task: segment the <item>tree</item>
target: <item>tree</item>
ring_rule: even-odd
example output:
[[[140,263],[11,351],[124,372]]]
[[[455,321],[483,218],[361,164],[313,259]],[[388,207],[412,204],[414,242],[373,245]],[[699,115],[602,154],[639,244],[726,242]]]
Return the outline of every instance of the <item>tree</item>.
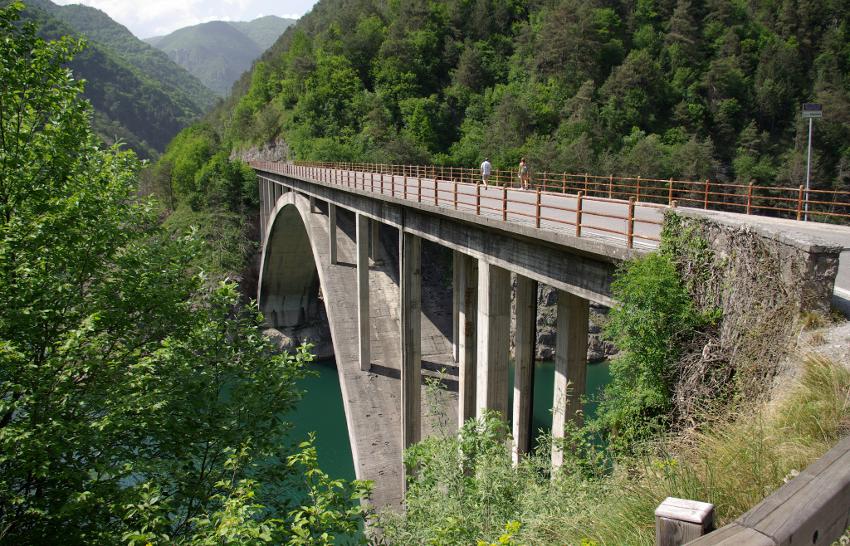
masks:
[[[100,148],[90,128],[90,107],[78,97],[82,87],[63,66],[82,45],[68,38],[47,43],[35,37],[35,27],[16,23],[21,3],[0,7],[0,257],[0,541],[11,544],[220,543],[330,543],[335,533],[353,534],[362,518],[352,499],[364,492],[363,484],[335,482],[318,472],[308,446],[295,450],[280,446],[286,426],[281,417],[299,397],[292,383],[310,357],[305,348],[293,355],[273,354],[259,330],[258,313],[240,306],[234,284],[206,285],[202,273],[189,267],[200,243],[192,237],[171,238],[158,226],[150,205],[135,199],[137,163],[132,153]]]

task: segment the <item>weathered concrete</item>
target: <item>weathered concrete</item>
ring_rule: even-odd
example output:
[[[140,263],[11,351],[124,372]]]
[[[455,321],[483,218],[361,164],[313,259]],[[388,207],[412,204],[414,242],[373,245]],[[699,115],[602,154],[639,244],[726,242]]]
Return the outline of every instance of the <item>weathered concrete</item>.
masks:
[[[629,257],[639,255],[642,251],[629,249],[606,240],[580,237],[561,232],[540,230],[525,224],[506,223],[486,216],[478,216],[468,210],[455,210],[416,202],[388,195],[379,196],[343,185],[338,186],[270,173],[263,173],[264,177],[286,183],[298,191],[341,206],[464,254],[607,306],[613,305],[610,288],[616,265]],[[396,182],[401,190],[401,182]]]
[[[371,219],[370,224],[370,258],[374,264],[380,260],[380,250],[379,233],[380,222]]]
[[[400,386],[399,303],[400,295],[395,273],[387,266],[375,267],[370,272],[371,357],[373,366],[371,372],[362,372],[359,368],[357,319],[358,315],[357,294],[352,288],[357,282],[355,229],[353,221],[338,216],[338,239],[339,265],[331,266],[329,260],[329,223],[324,215],[309,214],[309,201],[294,191],[283,195],[271,210],[270,229],[266,229],[261,271],[267,272],[274,259],[267,256],[280,244],[279,240],[288,243],[294,230],[277,232],[275,225],[285,209],[295,210],[304,222],[300,229],[307,231],[313,258],[298,256],[299,262],[314,262],[318,270],[337,364],[356,476],[375,482],[371,502],[378,507],[401,507],[403,479],[402,448],[399,432],[401,428]],[[422,337],[429,344],[425,357],[430,362],[448,365],[452,362],[450,343],[427,316],[421,315]],[[446,422],[438,415],[423,414],[422,430],[425,436],[437,433],[453,433],[455,421]],[[445,415],[456,415],[456,394],[450,391],[439,391],[429,403],[444,408]],[[419,396],[424,399],[430,396],[423,383]],[[257,298],[262,304],[266,297],[261,287]]]
[[[478,345],[476,367],[477,373],[476,404],[477,410],[476,414],[479,418],[487,411],[498,412],[507,420],[508,386],[508,363],[510,320],[510,273],[505,269],[479,261],[478,268],[478,288],[477,337]]]
[[[537,291],[537,282],[522,276],[517,276],[515,311],[516,318],[513,402],[513,460],[516,465],[522,455],[529,452],[531,445],[531,435],[534,365]]]
[[[369,220],[365,217],[358,214],[356,218],[357,272],[358,316],[358,341],[360,370],[369,371],[371,364],[369,326],[369,271],[367,230]]]
[[[401,232],[400,237],[401,258],[400,262],[401,296],[400,300],[401,332],[400,340],[402,359],[401,371],[402,445],[406,448],[421,440],[421,400],[420,391],[422,352],[421,347],[421,240],[416,236]]]
[[[459,378],[458,399],[458,426],[460,427],[468,420],[476,417],[476,405],[475,401],[476,387],[476,363],[477,351],[476,347],[477,325],[477,291],[478,281],[477,262],[472,258],[461,253],[456,262],[457,278],[454,288],[458,301],[458,374]]]
[[[337,232],[337,208],[335,204],[329,202],[328,207],[329,229],[329,260],[331,265],[337,265],[338,261]]]
[[[581,407],[580,398],[585,394],[587,367],[586,358],[589,309],[587,300],[565,292],[558,292],[558,319],[555,361],[555,375],[554,388],[552,434],[555,439],[564,437],[566,422],[573,421],[581,425]],[[552,457],[553,470],[559,468],[563,463],[563,452],[553,444]]]

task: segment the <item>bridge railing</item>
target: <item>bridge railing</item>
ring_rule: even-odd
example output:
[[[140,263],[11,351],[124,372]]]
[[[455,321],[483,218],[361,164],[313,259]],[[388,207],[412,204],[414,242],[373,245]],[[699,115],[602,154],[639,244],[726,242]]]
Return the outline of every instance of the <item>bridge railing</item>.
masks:
[[[767,186],[754,183],[745,184],[714,181],[708,179],[699,181],[620,176],[542,172],[530,172],[529,187],[546,192],[577,194],[580,190],[585,196],[627,200],[633,196],[637,202],[671,205],[675,201],[684,206],[802,220],[807,219],[835,223],[850,223],[850,192],[819,189],[811,189],[806,193],[804,186]],[[480,169],[448,166],[357,163],[295,162],[296,165],[341,169],[354,171],[474,183],[481,180]],[[510,187],[521,187],[521,181],[516,170],[492,170],[489,183]]]
[[[251,167],[268,172],[307,178],[322,182],[440,207],[447,207],[502,221],[530,225],[536,228],[568,233],[580,237],[587,235],[620,240],[630,249],[636,245],[653,246],[659,242],[663,211],[668,205],[652,203],[638,203],[634,197],[623,199],[589,196],[580,191],[575,194],[547,191],[543,185],[525,188],[494,184],[486,186],[468,176],[469,172],[456,172],[452,169],[443,175],[438,168],[396,165],[374,165],[335,163],[293,163],[251,162]]]

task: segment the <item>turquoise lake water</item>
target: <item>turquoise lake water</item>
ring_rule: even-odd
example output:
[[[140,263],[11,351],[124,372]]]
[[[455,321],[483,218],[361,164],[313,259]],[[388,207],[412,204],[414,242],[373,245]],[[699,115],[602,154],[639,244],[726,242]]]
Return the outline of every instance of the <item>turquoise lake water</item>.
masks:
[[[289,418],[294,426],[289,436],[296,440],[305,439],[310,431],[316,432],[316,443],[320,468],[334,478],[354,479],[355,476],[337,371],[333,360],[316,361],[309,366],[318,374],[299,381],[299,387],[306,391],[297,408]],[[550,429],[552,420],[551,410],[553,396],[554,364],[551,360],[536,363],[534,389],[533,430]],[[588,365],[586,393],[589,401],[583,407],[588,418],[594,415],[596,407],[595,399],[610,379],[608,362]],[[511,370],[511,405],[513,370]]]

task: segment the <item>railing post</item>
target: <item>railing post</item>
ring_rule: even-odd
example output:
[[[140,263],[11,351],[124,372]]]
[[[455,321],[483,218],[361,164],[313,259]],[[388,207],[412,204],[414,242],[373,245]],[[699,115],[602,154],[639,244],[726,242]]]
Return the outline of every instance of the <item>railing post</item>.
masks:
[[[636,182],[636,201],[640,201],[640,192],[641,188],[640,181],[641,183],[641,178],[642,177],[638,176]]]
[[[613,175],[612,173],[609,177],[608,197],[610,199],[612,199],[613,183]]]
[[[796,218],[799,222],[802,216],[803,196],[804,186],[800,184],[799,188],[797,204]]]
[[[752,197],[753,189],[753,182],[750,182],[748,186],[747,202],[746,207],[746,214],[749,215],[751,214]]]
[[[422,199],[422,179],[420,176],[418,179],[417,202],[421,203]]]
[[[535,217],[535,227],[540,229],[541,221],[541,191],[539,187],[537,188],[536,194]]]
[[[507,221],[507,191],[508,193],[507,187],[503,186],[502,199],[502,219],[503,221]]]
[[[476,210],[476,215],[480,215],[480,204],[481,200],[480,189],[480,183],[476,182],[476,204],[475,202]]]
[[[705,535],[714,529],[714,506],[708,503],[668,497],[655,509],[656,537],[655,546],[676,546],[687,543]]]
[[[633,248],[634,236],[634,222],[635,200],[635,196],[630,196],[629,200],[627,222],[627,248]]]
[[[453,199],[454,209],[458,209],[458,182],[452,178],[453,184]]]
[[[673,178],[671,177],[668,183],[668,205],[672,204],[673,200]]]
[[[408,191],[407,193],[408,185],[408,179],[407,175],[404,175],[403,180],[403,197],[406,201],[408,197]]]
[[[371,172],[370,175],[370,191],[374,193],[374,172]]]
[[[708,178],[707,178],[705,182],[704,201],[704,209],[707,209],[709,201],[709,196],[710,182]]]
[[[565,194],[566,192],[566,185],[567,177],[566,173],[563,173],[562,178],[562,193]]]
[[[584,193],[580,191],[577,195],[576,214],[576,236],[581,237],[582,216],[583,206],[583,197]]]
[[[587,194],[588,190],[588,181],[589,183],[588,177],[588,173],[586,172],[584,176],[584,193]]]
[[[434,181],[434,204],[435,206],[439,206],[439,186],[438,181],[435,176]]]

